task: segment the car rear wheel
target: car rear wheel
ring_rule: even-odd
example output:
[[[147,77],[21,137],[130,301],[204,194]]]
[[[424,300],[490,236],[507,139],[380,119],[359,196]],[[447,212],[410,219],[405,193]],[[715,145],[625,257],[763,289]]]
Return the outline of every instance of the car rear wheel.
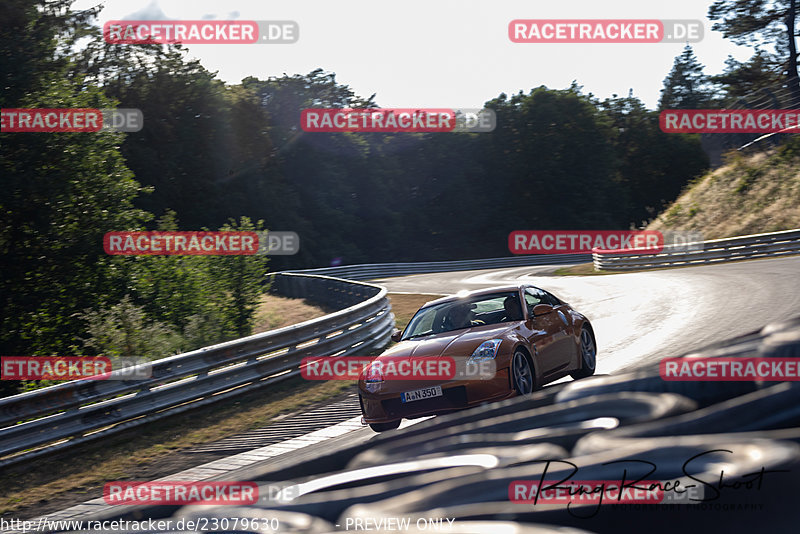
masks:
[[[581,342],[581,352],[582,368],[570,374],[574,380],[588,377],[594,374],[596,366],[596,347],[593,335],[589,328],[583,325],[580,338]]]
[[[396,429],[399,427],[401,420],[397,420],[384,423],[370,423],[369,425],[373,431],[377,432],[381,432]]]
[[[533,392],[535,379],[533,373],[530,362],[524,352],[520,351],[515,351],[512,363],[512,375],[514,388],[518,395],[528,395]]]

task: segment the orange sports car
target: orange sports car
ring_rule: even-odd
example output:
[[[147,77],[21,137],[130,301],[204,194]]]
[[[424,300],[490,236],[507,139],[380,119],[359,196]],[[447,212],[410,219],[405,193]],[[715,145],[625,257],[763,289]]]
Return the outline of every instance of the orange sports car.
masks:
[[[548,383],[569,375],[576,379],[593,375],[596,363],[596,343],[592,326],[586,317],[547,291],[530,285],[520,285],[464,292],[427,303],[419,309],[402,333],[396,329],[391,338],[398,343],[383,353],[361,373],[358,384],[361,407],[365,422],[376,432],[397,428],[402,418],[415,418],[445,413],[519,395],[526,395]],[[391,371],[403,368],[402,360],[406,360],[406,369],[421,371],[404,376]],[[432,369],[440,374],[424,374],[425,369]]]

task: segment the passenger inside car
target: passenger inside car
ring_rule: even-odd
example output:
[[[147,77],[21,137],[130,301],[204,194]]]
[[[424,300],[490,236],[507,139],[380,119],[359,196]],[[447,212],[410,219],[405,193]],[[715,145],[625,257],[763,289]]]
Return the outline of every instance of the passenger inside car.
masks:
[[[503,300],[503,305],[505,313],[500,322],[515,321],[522,320],[522,312],[519,300],[516,295],[510,295]]]

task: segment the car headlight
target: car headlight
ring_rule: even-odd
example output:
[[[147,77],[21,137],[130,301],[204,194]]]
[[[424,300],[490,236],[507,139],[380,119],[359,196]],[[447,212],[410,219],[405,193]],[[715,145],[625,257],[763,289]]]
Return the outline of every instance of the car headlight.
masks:
[[[380,365],[376,365],[374,362],[365,369],[364,373],[365,389],[370,392],[375,392],[379,390],[384,381],[384,377]]]
[[[473,352],[468,361],[474,361],[491,360],[496,358],[502,339],[493,339],[484,342]]]

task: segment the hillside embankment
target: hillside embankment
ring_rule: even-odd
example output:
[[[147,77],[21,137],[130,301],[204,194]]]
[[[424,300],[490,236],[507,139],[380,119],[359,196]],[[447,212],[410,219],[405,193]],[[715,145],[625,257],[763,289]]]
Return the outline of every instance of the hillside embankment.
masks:
[[[800,228],[800,137],[796,137],[784,145],[766,152],[748,155],[738,154],[729,154],[725,165],[693,180],[683,191],[676,201],[650,223],[647,229],[660,231],[671,230],[697,231],[702,232],[705,240]]]

